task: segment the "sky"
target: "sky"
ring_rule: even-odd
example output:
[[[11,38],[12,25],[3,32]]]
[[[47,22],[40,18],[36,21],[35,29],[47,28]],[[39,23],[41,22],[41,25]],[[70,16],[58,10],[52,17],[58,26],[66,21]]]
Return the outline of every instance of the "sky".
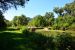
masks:
[[[23,14],[27,16],[28,17],[32,18],[37,15],[43,15],[47,12],[53,12],[53,8],[56,7],[62,7],[67,3],[69,3],[73,1],[74,0],[30,0],[30,1],[26,3],[24,8],[20,7],[19,6],[17,10],[14,8],[12,8],[8,10],[4,13],[5,18],[8,20],[12,20],[14,17],[15,16],[19,16]],[[55,14],[55,16],[56,16],[56,15]]]

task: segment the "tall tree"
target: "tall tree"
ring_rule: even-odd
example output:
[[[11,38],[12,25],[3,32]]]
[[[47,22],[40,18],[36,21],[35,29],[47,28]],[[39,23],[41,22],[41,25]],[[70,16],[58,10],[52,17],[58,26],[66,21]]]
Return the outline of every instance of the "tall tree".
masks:
[[[6,27],[6,24],[4,20],[5,20],[5,19],[2,12],[0,10],[0,28],[5,27]]]
[[[0,0],[0,10],[7,10],[12,7],[18,8],[16,7],[18,6],[24,6],[24,4],[28,1],[30,0]]]
[[[28,25],[31,26],[42,27],[46,25],[46,22],[44,17],[40,15],[35,16],[31,21],[30,21]]]
[[[70,15],[75,16],[75,1],[71,2],[73,3],[69,3],[65,5],[64,9],[66,13]]]
[[[52,26],[54,22],[54,16],[53,12],[46,12],[45,16],[44,17],[47,23],[47,26]]]
[[[8,20],[4,19],[6,20],[4,20],[7,26],[7,27],[11,27],[12,26],[12,22]]]
[[[27,18],[25,15],[20,15],[22,16],[15,16],[13,19],[13,24],[16,26],[27,25],[29,20]]]
[[[4,12],[9,9],[9,8],[14,7],[17,9],[18,6],[24,6],[24,4],[28,1],[30,0],[0,0],[0,27],[4,27],[6,25],[4,21],[4,16],[2,15],[3,13]]]
[[[53,10],[54,12],[60,16],[62,16],[63,12],[64,12],[63,8],[55,7]]]

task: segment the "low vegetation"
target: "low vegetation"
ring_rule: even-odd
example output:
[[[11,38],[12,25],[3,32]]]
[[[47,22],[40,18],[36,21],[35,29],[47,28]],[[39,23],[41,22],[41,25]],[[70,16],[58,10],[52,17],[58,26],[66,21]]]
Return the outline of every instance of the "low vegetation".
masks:
[[[24,28],[23,26],[22,30],[18,30],[19,31],[21,32],[17,32],[17,30],[17,29],[10,28],[12,29],[9,28],[8,31],[1,31],[0,34],[0,44],[1,48],[0,49],[5,50],[39,50],[37,49],[42,50],[74,50],[75,48],[75,44],[74,46],[75,42],[75,36],[73,36],[69,33],[63,32],[59,33],[61,32],[57,33],[59,32],[55,33],[51,32],[44,32],[46,31],[38,32],[30,32],[26,27]],[[56,34],[58,35],[54,35],[55,34]],[[52,35],[52,33],[54,34]]]
[[[3,10],[6,10],[10,7],[8,6],[12,6],[10,5],[15,6],[16,9],[17,7],[16,8],[17,5],[21,6],[19,5],[23,6],[24,4],[23,2],[24,0],[20,1],[22,0],[16,0],[18,1],[12,0],[11,0],[13,4],[13,5],[11,3],[9,0],[1,0],[0,3],[1,8],[0,6],[1,10],[2,9],[0,12],[0,50],[75,50],[75,1],[74,1],[71,3],[66,4],[64,7],[55,7],[53,10],[58,16],[56,19],[53,12],[46,12],[45,15],[41,16],[43,15],[37,15],[33,18],[26,17],[25,15],[17,16],[14,17],[12,21],[6,20],[3,15]],[[26,4],[26,1],[30,1],[29,0],[25,0],[25,2]]]

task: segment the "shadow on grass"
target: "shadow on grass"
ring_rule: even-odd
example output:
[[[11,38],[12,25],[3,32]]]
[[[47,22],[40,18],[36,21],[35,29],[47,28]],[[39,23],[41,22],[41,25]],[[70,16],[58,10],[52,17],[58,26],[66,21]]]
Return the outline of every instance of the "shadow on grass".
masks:
[[[20,30],[20,28],[0,28],[0,31],[13,31]]]
[[[31,32],[22,34],[17,33],[5,32],[1,32],[0,35],[0,50],[43,50],[52,49],[53,45],[52,40],[54,39],[51,37],[46,37],[40,34],[38,34],[33,32],[29,33]]]
[[[20,30],[20,28],[7,28],[8,31],[13,31]]]
[[[7,29],[5,28],[0,27],[0,32],[3,31],[5,31]]]
[[[55,47],[56,46],[53,40],[54,40],[54,37],[51,36],[50,37],[47,37],[40,34],[33,32],[22,33],[21,35],[20,33],[13,33],[13,32],[2,32],[2,33],[0,33],[0,50],[55,50]],[[63,39],[61,40],[61,42],[59,41],[60,43],[59,44],[60,44],[60,46],[62,46],[61,42],[63,43],[63,45],[65,45],[65,42],[62,42],[63,41]],[[74,43],[72,42],[73,43],[73,49],[75,47],[74,45],[75,41],[74,41]],[[59,50],[59,49],[58,49]],[[62,50],[62,49],[61,50]]]
[[[0,50],[16,50],[16,48],[15,48],[18,44],[17,45],[17,40],[12,39],[15,38],[22,36],[19,34],[18,35],[10,32],[3,32],[1,33],[0,34]]]

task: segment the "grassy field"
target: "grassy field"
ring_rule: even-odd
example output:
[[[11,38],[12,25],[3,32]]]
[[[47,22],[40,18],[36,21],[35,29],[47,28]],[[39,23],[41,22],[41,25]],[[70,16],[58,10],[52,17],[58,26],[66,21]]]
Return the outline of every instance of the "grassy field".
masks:
[[[52,30],[46,31],[42,29],[36,29],[38,30],[34,31],[42,34],[46,36],[52,36],[50,35],[55,36],[57,35],[65,32],[65,33],[69,33],[73,36],[75,36],[75,31],[69,30],[64,31],[62,30]]]
[[[58,34],[60,34],[64,32],[67,33],[71,33],[72,36],[75,36],[75,31],[67,30],[66,31],[60,30],[52,30],[46,31],[43,29],[36,29],[36,31],[35,32],[39,34],[39,33],[46,36],[52,36],[50,35],[55,36]],[[1,31],[0,30],[0,34],[2,32],[9,32],[14,33],[18,33],[22,34],[22,31],[18,29],[10,27],[5,30]]]
[[[53,41],[52,43],[53,37],[50,36],[57,36],[55,35],[60,34],[64,31],[58,30],[52,30],[48,31],[40,30],[41,29],[34,31],[36,32],[22,33],[19,29],[13,28],[6,28],[8,29],[1,31],[0,29],[0,50],[51,50],[55,49],[51,46],[53,46]],[[75,35],[75,32],[73,31],[72,35]],[[68,32],[67,30],[66,32]],[[71,30],[70,32],[72,32]],[[50,44],[50,45],[49,46],[49,44]]]

